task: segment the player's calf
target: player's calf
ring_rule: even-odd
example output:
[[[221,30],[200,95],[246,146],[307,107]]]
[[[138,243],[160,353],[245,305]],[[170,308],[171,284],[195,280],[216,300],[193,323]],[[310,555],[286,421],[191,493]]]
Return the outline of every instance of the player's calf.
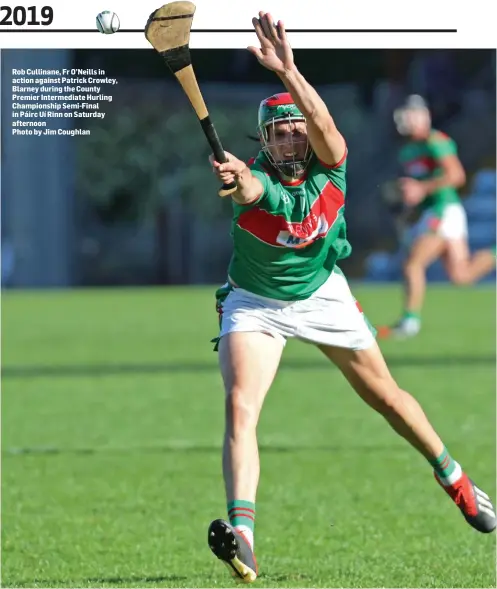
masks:
[[[361,397],[387,420],[393,429],[403,437],[426,458],[433,468],[436,479],[460,509],[467,522],[476,530],[483,533],[493,532],[497,525],[495,507],[487,494],[473,483],[460,466],[450,455],[430,423],[419,403],[408,393],[399,388],[393,379],[385,371],[384,361],[378,357],[378,352],[374,350],[369,351],[355,352],[356,356],[363,357],[350,374],[350,367],[348,377]]]
[[[495,253],[495,249],[485,249],[475,252],[471,258],[462,260],[455,257],[449,259],[446,265],[446,271],[452,283],[460,286],[469,285],[477,282],[495,269],[496,264]]]
[[[377,399],[369,404],[383,415],[390,425],[427,459],[434,469],[435,478],[460,509],[467,522],[476,530],[483,533],[489,533],[495,530],[497,523],[495,508],[488,495],[473,483],[460,466],[450,455],[431,425],[418,402],[408,393],[400,389],[391,383],[385,383],[383,393],[379,395]]]

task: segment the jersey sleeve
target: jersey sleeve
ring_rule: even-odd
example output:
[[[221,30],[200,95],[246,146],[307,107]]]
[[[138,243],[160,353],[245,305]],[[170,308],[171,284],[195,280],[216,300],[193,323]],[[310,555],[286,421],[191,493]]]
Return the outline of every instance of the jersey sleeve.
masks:
[[[247,164],[253,176],[257,178],[261,183],[263,187],[263,193],[256,203],[260,201],[267,194],[269,187],[270,182],[269,181],[270,176],[268,172],[264,168],[255,158],[252,158]]]
[[[448,136],[442,133],[438,133],[430,139],[429,147],[433,157],[438,160],[442,159],[448,156],[457,155],[457,146],[454,140]]]
[[[315,157],[313,159],[310,170],[311,174],[323,174],[335,186],[343,193],[345,194],[346,184],[346,173],[348,152],[347,148],[343,157],[338,163],[332,166],[325,163]]]

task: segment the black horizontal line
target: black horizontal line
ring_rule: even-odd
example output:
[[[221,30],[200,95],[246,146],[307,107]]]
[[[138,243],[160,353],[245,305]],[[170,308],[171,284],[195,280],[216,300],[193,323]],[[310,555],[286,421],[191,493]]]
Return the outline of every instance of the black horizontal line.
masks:
[[[457,33],[458,29],[287,29],[288,33],[379,33],[399,33],[403,34],[414,33]],[[97,33],[102,34],[96,29],[51,29],[47,28],[37,29],[22,29],[10,28],[8,29],[0,29],[0,34],[3,33]],[[191,33],[252,33],[254,29],[192,29]],[[140,33],[144,34],[144,29],[121,29],[117,32],[126,33]]]
[[[457,29],[287,29],[287,33],[457,33]],[[238,33],[251,33],[255,31],[252,29],[192,29],[192,32],[203,33],[207,33],[211,32],[216,33],[227,33],[231,32]]]

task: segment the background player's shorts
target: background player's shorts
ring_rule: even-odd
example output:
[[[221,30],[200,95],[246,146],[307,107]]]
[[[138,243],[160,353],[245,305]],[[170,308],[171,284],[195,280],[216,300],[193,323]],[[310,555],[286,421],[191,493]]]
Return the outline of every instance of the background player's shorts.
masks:
[[[468,234],[466,213],[462,204],[455,203],[446,205],[441,214],[436,212],[432,209],[428,209],[424,211],[420,218],[410,231],[412,241],[422,235],[429,233],[435,233],[448,241],[453,240],[466,239]]]
[[[262,332],[270,334],[286,343],[287,338],[294,338],[310,343],[334,346],[356,350],[369,348],[375,342],[375,331],[365,317],[358,303],[351,293],[346,279],[340,270],[336,269],[322,286],[310,298],[299,301],[281,301],[256,295],[241,288],[225,286],[226,295],[223,301],[222,288],[217,293],[220,321],[220,338],[230,332]]]

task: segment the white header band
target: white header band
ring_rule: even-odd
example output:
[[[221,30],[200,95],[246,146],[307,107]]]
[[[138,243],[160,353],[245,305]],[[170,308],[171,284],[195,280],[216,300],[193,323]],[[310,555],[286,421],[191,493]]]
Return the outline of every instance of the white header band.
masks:
[[[396,0],[350,0],[346,2],[331,2],[327,0],[309,0],[301,5],[281,0],[242,0],[197,0],[191,38],[191,48],[243,48],[257,41],[250,20],[262,9],[271,13],[276,20],[284,20],[293,48],[495,48],[497,44],[495,30],[497,7],[495,3],[484,4],[482,0],[472,0],[470,8],[461,2],[422,0],[407,5]],[[63,0],[46,0],[45,2],[11,3],[10,7],[18,12],[9,16],[4,9],[0,14],[0,48],[100,48],[104,49],[129,48],[151,48],[142,33],[148,17],[161,3],[147,0],[138,3],[127,0],[114,0],[114,6],[103,0],[87,0],[78,4]],[[103,10],[114,10],[120,19],[120,29],[117,33],[105,35],[96,29],[96,15]],[[26,21],[32,16],[27,7],[36,7],[34,21],[44,22],[40,11],[47,6],[53,9],[53,19],[50,25],[14,24],[22,22],[23,11],[28,11]],[[350,32],[378,30],[382,32]],[[329,29],[333,32],[316,32]],[[394,30],[403,32],[385,32]]]

